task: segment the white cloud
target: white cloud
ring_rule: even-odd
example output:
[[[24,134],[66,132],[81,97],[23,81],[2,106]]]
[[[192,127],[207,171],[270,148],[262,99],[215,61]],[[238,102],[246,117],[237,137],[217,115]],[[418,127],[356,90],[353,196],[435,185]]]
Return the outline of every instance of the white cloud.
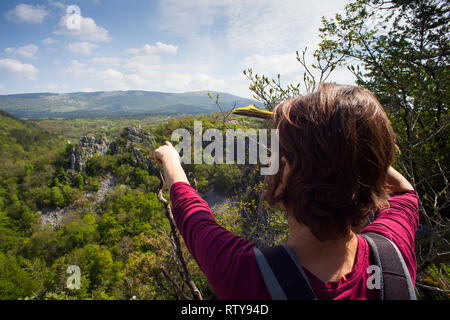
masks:
[[[338,67],[332,72],[330,76],[327,80],[327,82],[334,82],[340,84],[344,84],[355,85],[356,78],[353,73],[352,73],[345,67]]]
[[[208,29],[214,25],[215,18],[222,13],[226,5],[227,0],[222,1],[218,0],[203,0],[193,1],[171,0],[161,2],[160,6],[161,26],[164,29],[180,34],[187,35],[198,34],[201,30],[208,31]]]
[[[223,88],[227,82],[221,78],[217,78],[207,74],[199,73],[186,73],[180,72],[178,73],[169,73],[164,76],[162,83],[165,89],[174,92],[192,91],[207,90],[213,90],[216,88]]]
[[[30,80],[36,80],[36,75],[40,72],[37,68],[30,64],[21,63],[21,62],[16,60],[10,59],[0,59],[0,70],[2,70],[14,76],[24,77]]]
[[[178,64],[168,64],[163,62],[164,56],[176,54],[179,48],[175,45],[158,42],[154,44],[147,44],[139,48],[132,48],[125,51],[131,55],[125,59],[120,59],[116,57],[104,57],[106,56],[95,57],[90,60],[88,65],[77,60],[72,60],[69,67],[64,69],[65,72],[69,72],[73,75],[82,77],[96,83],[96,89],[105,90],[127,90],[132,89],[155,90],[178,92],[209,89],[213,90],[221,88],[225,86],[226,82],[223,78],[214,76],[210,74],[208,68],[202,65],[192,65],[188,63]],[[108,67],[104,69],[98,68],[98,65],[107,65]]]
[[[35,86],[35,89],[39,91],[60,92],[67,89],[67,85],[65,84],[54,84],[50,83],[48,84],[40,84]]]
[[[159,71],[161,62],[161,58],[157,55],[137,55],[125,60],[124,68],[127,73],[132,73],[140,75],[146,77],[153,77],[157,76]]]
[[[79,30],[75,29],[69,29],[67,26],[67,22],[70,15],[65,14],[60,20],[58,29],[54,31],[54,34],[59,35],[64,35],[73,37],[83,41],[98,42],[107,42],[111,40],[108,32],[105,28],[101,27],[96,24],[95,20],[89,17],[84,17],[80,16],[81,21]]]
[[[93,49],[94,49],[99,46],[96,46],[98,45],[92,43],[83,41],[84,42],[79,42],[69,43],[68,45],[68,49],[73,52],[76,53],[87,54],[91,54]]]
[[[178,47],[170,44],[166,44],[158,42],[154,45],[145,44],[142,48],[133,48],[129,49],[126,51],[134,56],[127,59],[124,64],[124,68],[127,74],[132,74],[140,76],[141,78],[145,78],[149,79],[158,76],[161,64],[161,54],[174,54],[178,51]]]
[[[110,68],[108,68],[108,69],[97,72],[91,75],[102,80],[104,86],[110,90],[128,90],[131,88],[127,83],[125,75],[121,72],[117,70]]]
[[[141,76],[136,74],[126,74],[125,77],[126,81],[128,82],[131,87],[144,88],[149,87],[151,82],[154,85],[156,81],[152,81]]]
[[[263,55],[259,55],[255,54],[244,58],[241,63],[242,66],[245,70],[251,68],[254,73],[262,74],[266,75],[269,79],[276,78],[279,73],[282,85],[301,83],[301,88],[304,88],[303,76],[306,71],[302,65],[297,61],[295,53],[285,53],[287,54]],[[343,84],[355,84],[355,76],[345,67],[337,67],[325,81]],[[314,48],[306,52],[305,57],[306,63],[310,71],[317,81],[320,79],[320,71],[311,67],[312,64],[317,64],[313,56]],[[247,78],[247,84],[251,83]]]
[[[49,4],[60,9],[65,10],[67,6],[66,4],[65,6],[65,4],[58,1],[48,0]]]
[[[246,76],[242,73],[240,73],[236,75],[231,77],[231,79],[227,79],[225,86],[223,87],[223,91],[226,92],[239,96],[249,98],[253,98],[253,96],[252,92],[248,89],[250,83]]]
[[[48,37],[46,38],[41,41],[43,44],[48,46],[54,44],[58,42],[57,40],[50,37]]]
[[[186,73],[211,75],[215,80],[214,85],[222,85],[218,89],[248,97],[253,94],[248,90],[250,82],[240,71],[251,67],[257,73],[273,77],[280,73],[282,84],[302,82],[304,70],[296,58],[295,50],[301,51],[308,46],[308,59],[320,41],[318,34],[322,16],[330,17],[343,9],[348,0],[329,0],[325,1],[291,0],[276,1],[266,0],[248,0],[244,1],[226,0],[200,0],[196,1],[174,0],[167,0],[158,3],[159,27],[170,34],[184,39],[183,48],[187,48],[191,55],[189,62],[192,66],[181,72]],[[179,74],[178,87],[188,86],[189,78]],[[205,72],[191,72],[197,66],[205,66],[209,70]],[[348,81],[349,77],[339,70],[334,71],[341,73],[335,78]],[[161,67],[159,73],[167,72],[166,67]],[[306,61],[310,66],[314,60],[310,59]],[[223,85],[218,79],[226,79]],[[178,81],[173,77],[172,81]]]
[[[76,60],[72,60],[68,66],[61,70],[73,77],[78,77],[83,79],[84,84],[88,84],[95,83],[95,90],[127,90],[134,89],[179,92],[210,89],[211,90],[216,90],[224,87],[227,83],[223,78],[214,76],[210,72],[208,67],[200,64],[180,63],[165,63],[163,59],[167,56],[176,54],[178,51],[178,47],[172,44],[167,44],[160,42],[153,44],[147,44],[138,48],[132,48],[125,51],[129,54],[128,58],[121,59],[117,57],[112,57],[100,56],[91,58],[88,62]]]
[[[245,57],[241,63],[244,69],[251,68],[256,72],[266,74],[276,74],[278,73],[286,75],[297,73],[302,71],[299,63],[294,52],[283,54],[265,55],[265,56],[256,54],[249,56]]]
[[[118,66],[120,62],[120,58],[114,57],[108,57],[103,56],[99,57],[95,57],[90,61],[96,64],[109,65]]]
[[[146,44],[141,48],[131,48],[126,51],[129,53],[135,55],[150,55],[164,53],[177,53],[178,47],[170,44],[166,44],[159,42],[158,42],[154,45]]]
[[[36,55],[38,54],[39,50],[38,46],[31,44],[30,44],[16,48],[5,48],[4,52],[9,55],[19,56],[30,59],[36,59]]]
[[[321,24],[321,17],[333,15],[344,7],[348,0],[319,1],[299,0],[285,0],[281,1],[263,0],[249,0],[245,1],[225,0],[202,0],[196,1],[174,0],[167,0],[160,4],[161,28],[189,39],[204,37],[215,39],[216,43],[225,43],[234,49],[245,49],[262,54],[284,52],[290,49],[300,49],[306,45],[310,46],[312,42],[317,42],[318,29]]]
[[[91,71],[87,66],[86,64],[82,63],[77,60],[72,60],[69,65],[65,69],[64,67],[63,72],[67,73],[74,76],[81,76],[86,74],[90,72],[88,71]]]
[[[299,45],[313,39],[316,40],[317,30],[320,24],[320,19],[326,12],[329,7],[335,8],[335,4],[340,5],[339,1],[334,1],[334,3],[329,3],[325,6],[318,1],[299,1],[297,0],[287,1],[251,0],[253,1],[238,2],[226,7],[225,14],[229,22],[225,37],[229,44],[243,48],[250,48],[259,51],[263,50],[272,52],[283,51],[295,45]]]
[[[35,6],[26,4],[18,4],[15,8],[11,10],[6,13],[6,18],[12,21],[21,23],[24,22],[28,23],[39,24],[43,23],[44,18],[50,13],[45,8],[45,7],[38,5]]]
[[[108,68],[108,69],[101,71],[97,73],[98,77],[101,79],[108,80],[106,79],[116,80],[114,81],[122,80],[124,79],[124,75],[121,72],[111,68]]]

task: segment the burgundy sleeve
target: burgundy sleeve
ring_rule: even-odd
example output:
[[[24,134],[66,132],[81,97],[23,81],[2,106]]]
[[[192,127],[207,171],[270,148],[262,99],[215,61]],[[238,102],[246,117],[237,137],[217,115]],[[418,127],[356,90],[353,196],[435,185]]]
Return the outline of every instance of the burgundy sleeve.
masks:
[[[415,233],[419,223],[419,215],[418,198],[416,192],[412,190],[407,192],[393,195],[388,201],[390,205],[389,208],[378,211],[375,216],[375,220],[367,226],[361,230],[361,233],[368,232],[375,232],[383,235],[393,241],[397,246],[402,254],[411,276],[413,284],[415,283],[416,275],[416,258],[414,250]]]
[[[221,299],[246,299],[250,300],[263,299],[270,299],[269,295],[253,254],[254,243],[234,234],[217,224],[208,205],[188,183],[178,182],[171,186],[170,195],[173,215],[178,228],[190,252],[207,278],[216,295]]]

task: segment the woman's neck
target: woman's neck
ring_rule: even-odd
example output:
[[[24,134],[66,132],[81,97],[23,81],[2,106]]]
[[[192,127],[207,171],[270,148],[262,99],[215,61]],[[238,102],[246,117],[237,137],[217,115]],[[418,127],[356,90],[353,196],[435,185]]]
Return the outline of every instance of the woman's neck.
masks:
[[[350,272],[353,268],[356,258],[358,243],[356,235],[351,230],[345,237],[335,240],[325,241],[321,241],[315,237],[307,226],[299,223],[289,213],[289,235],[287,243],[289,247],[293,250],[300,264],[317,277],[324,282],[329,281],[336,281],[346,274]]]

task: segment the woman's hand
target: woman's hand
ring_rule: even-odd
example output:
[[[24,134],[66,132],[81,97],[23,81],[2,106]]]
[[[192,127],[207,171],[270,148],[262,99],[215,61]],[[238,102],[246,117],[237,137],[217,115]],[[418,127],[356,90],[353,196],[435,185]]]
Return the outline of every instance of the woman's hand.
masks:
[[[404,177],[397,171],[392,167],[391,166],[388,168],[386,181],[388,190],[391,194],[396,193],[401,193],[409,191],[414,189],[413,187],[405,177]]]
[[[166,141],[165,144],[159,147],[155,150],[155,156],[158,162],[159,162],[164,165],[167,161],[168,162],[180,163],[180,158],[179,154],[170,142]]]
[[[184,182],[190,184],[183,169],[181,163],[179,154],[170,142],[166,141],[165,144],[159,147],[155,150],[155,154],[156,160],[162,164],[164,169],[165,181],[169,191],[173,183],[180,182]]]

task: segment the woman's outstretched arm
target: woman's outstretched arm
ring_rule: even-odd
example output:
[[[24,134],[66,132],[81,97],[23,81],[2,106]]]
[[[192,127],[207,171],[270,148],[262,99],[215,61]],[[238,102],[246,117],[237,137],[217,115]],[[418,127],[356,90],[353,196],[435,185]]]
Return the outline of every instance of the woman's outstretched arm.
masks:
[[[178,153],[175,149],[170,142],[166,141],[165,144],[156,149],[155,152],[156,159],[162,164],[164,169],[165,181],[168,188],[170,190],[172,185],[177,182],[184,182],[190,184],[183,169],[181,165],[180,157]]]
[[[180,164],[180,158],[177,152],[169,142],[154,151],[158,160],[164,167],[166,183],[169,188],[172,205],[172,211],[175,221],[188,249],[207,278],[212,288],[220,299],[270,299],[269,295],[253,255],[254,243],[234,234],[217,224],[208,205],[189,184],[185,173]]]

